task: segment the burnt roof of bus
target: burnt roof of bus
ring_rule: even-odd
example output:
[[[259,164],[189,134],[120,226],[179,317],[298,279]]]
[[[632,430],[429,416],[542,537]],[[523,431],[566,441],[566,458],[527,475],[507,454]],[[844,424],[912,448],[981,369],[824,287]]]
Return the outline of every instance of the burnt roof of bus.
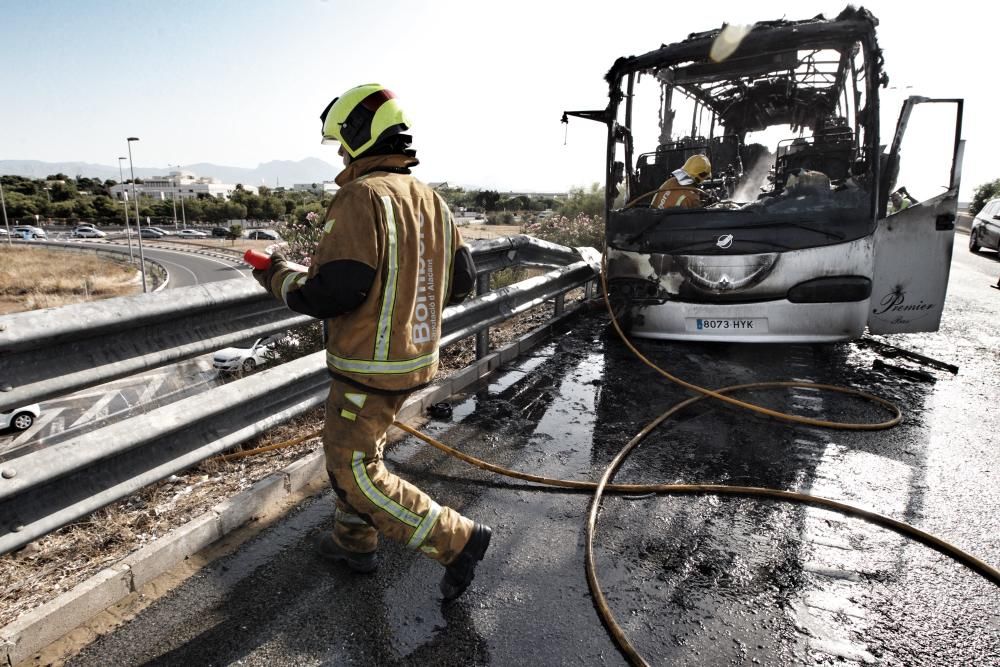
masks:
[[[807,125],[817,117],[832,114],[850,76],[854,45],[861,42],[869,46],[869,75],[880,76],[881,57],[875,37],[876,18],[864,8],[847,7],[836,19],[815,18],[801,21],[774,21],[755,24],[732,55],[718,64],[709,60],[709,51],[721,29],[690,35],[686,40],[637,56],[619,58],[605,77],[614,87],[622,77],[635,72],[651,73],[716,112],[721,124],[735,129],[756,130],[775,124]]]

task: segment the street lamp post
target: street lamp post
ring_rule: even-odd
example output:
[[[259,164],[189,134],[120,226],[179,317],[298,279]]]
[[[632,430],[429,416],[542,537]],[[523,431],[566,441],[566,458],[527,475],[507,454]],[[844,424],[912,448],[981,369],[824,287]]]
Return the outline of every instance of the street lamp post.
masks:
[[[123,175],[122,162],[128,158],[125,157],[119,157],[120,181],[122,192],[123,207],[125,222],[125,228],[128,244],[130,256],[130,262],[134,263],[134,254],[131,239],[131,233],[128,220],[128,208],[127,191],[125,187]]]
[[[136,194],[135,183],[134,168],[131,151],[131,142],[140,140],[138,137],[128,137],[127,142],[131,176],[133,197],[135,204],[135,212],[138,234],[138,242],[140,257],[140,266],[144,293],[148,291],[146,279],[144,256],[141,235],[141,222],[139,214],[138,198]]]
[[[174,225],[176,230],[177,216],[177,199],[179,195],[179,186],[180,176],[178,172],[178,178],[176,183],[174,183],[172,196]],[[172,165],[168,164],[168,167],[180,169],[180,165]],[[183,227],[186,229],[186,222]],[[182,212],[183,210],[183,200],[182,202]]]
[[[12,240],[9,223],[6,210],[2,184],[2,181],[0,181],[0,208],[2,208],[5,227],[6,227],[8,244],[10,246],[12,246]]]

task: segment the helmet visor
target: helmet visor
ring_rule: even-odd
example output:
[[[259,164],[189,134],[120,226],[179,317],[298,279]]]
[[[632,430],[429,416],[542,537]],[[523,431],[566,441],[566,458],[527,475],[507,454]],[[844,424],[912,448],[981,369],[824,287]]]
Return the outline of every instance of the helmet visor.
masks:
[[[334,105],[339,100],[339,96],[333,99],[325,108],[322,112],[320,116],[322,131],[322,135],[321,144],[327,145],[334,144],[340,144],[339,140],[333,137],[328,137],[326,133],[326,121],[330,111]]]

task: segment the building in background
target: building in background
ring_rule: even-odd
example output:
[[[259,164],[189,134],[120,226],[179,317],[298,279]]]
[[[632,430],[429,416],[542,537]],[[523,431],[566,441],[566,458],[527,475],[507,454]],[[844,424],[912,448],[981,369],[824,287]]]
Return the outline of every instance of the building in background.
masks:
[[[309,192],[321,196],[334,193],[340,188],[335,181],[322,181],[322,182],[295,184],[292,187],[292,191],[301,192]]]
[[[230,199],[237,186],[233,184],[220,183],[210,177],[199,177],[190,172],[184,171],[171,171],[169,175],[148,178],[135,183],[135,190],[138,195],[159,199],[170,200],[176,196],[182,198],[212,197],[226,200]],[[132,183],[117,184],[109,189],[110,196],[120,201],[125,198],[123,190],[131,192],[132,188]],[[257,187],[244,185],[243,188],[248,192],[257,194]]]

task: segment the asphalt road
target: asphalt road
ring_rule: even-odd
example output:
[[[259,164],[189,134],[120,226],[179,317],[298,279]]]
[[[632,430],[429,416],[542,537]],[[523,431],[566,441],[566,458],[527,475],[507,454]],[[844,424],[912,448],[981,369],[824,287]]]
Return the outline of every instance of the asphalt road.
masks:
[[[146,258],[160,263],[168,271],[170,278],[167,288],[173,288],[197,285],[222,280],[226,280],[248,275],[250,270],[238,262],[202,254],[196,254],[183,250],[168,250],[155,247],[155,241],[144,240],[143,254]],[[105,250],[112,250],[128,254],[128,246],[119,240],[116,244],[106,243],[94,244],[81,240],[80,245],[94,245]],[[139,253],[138,241],[134,238],[132,251],[136,257]]]
[[[442,607],[437,591],[441,566],[383,541],[378,573],[362,577],[314,556],[308,538],[332,524],[331,494],[311,500],[229,556],[219,559],[73,659],[71,665],[199,664],[499,665],[625,664],[594,611],[583,573],[583,543],[588,497],[500,479],[408,440],[389,451],[389,466],[450,506],[494,527],[493,543],[471,589],[458,602]],[[608,497],[599,518],[596,554],[598,571],[611,607],[638,649],[653,665],[785,664],[1000,665],[1000,589],[945,556],[879,527],[825,510],[753,499],[666,496]],[[999,262],[994,252],[973,256],[957,245],[943,329],[933,334],[887,337],[885,341],[961,367],[957,375],[879,356],[864,345],[756,345],[639,343],[641,351],[683,378],[710,386],[788,378],[854,386],[898,402],[904,413],[903,424],[884,432],[835,431],[789,426],[705,401],[691,407],[653,432],[618,474],[619,481],[724,483],[776,487],[840,499],[917,525],[995,565],[1000,565],[1000,410],[1000,332],[997,328]],[[549,476],[593,480],[632,434],[686,394],[637,362],[607,328],[606,318],[584,318],[552,343],[512,365],[481,390],[456,401],[453,419],[427,427],[438,438],[498,464]],[[870,404],[808,389],[745,396],[771,407],[843,421],[881,421],[886,414]],[[898,372],[897,367],[926,372],[932,380],[917,380]]]
[[[148,258],[156,261],[166,268],[170,276],[168,288],[184,287],[247,276],[249,275],[249,269],[238,266],[232,261],[179,251],[144,248],[144,255]]]

